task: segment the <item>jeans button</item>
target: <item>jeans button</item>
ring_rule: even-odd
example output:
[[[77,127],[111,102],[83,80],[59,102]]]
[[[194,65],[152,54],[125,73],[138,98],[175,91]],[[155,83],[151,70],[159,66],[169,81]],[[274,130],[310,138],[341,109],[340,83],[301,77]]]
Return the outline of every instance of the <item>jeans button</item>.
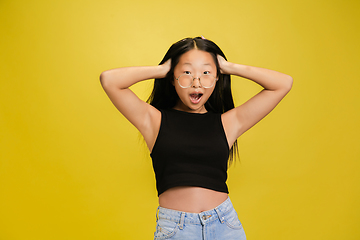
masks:
[[[202,216],[203,220],[206,220],[212,216],[213,215],[204,215]]]

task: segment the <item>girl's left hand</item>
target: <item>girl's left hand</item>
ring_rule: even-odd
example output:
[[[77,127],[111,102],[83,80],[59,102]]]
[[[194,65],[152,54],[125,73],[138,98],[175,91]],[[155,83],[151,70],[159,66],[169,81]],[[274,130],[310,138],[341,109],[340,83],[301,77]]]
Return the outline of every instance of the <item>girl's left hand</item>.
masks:
[[[220,67],[220,73],[225,74],[232,74],[229,71],[229,65],[231,64],[222,57],[223,56],[217,55],[218,62]]]

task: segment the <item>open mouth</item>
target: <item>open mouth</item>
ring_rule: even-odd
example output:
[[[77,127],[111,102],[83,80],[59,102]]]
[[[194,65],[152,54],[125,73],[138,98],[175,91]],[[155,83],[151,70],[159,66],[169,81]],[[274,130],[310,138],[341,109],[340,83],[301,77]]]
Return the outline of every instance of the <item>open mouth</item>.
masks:
[[[194,94],[190,94],[190,99],[193,104],[195,104],[199,103],[201,99],[203,94],[201,93],[192,93]]]

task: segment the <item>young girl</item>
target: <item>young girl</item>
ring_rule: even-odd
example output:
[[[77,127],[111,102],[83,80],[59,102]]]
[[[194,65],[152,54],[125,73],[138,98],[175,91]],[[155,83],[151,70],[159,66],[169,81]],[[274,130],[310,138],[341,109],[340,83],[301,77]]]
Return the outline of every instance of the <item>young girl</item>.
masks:
[[[114,105],[141,133],[151,153],[159,199],[155,239],[227,239],[246,239],[244,231],[228,196],[228,189],[226,184],[228,160],[232,160],[237,152],[237,138],[263,118],[278,104],[292,87],[292,77],[275,71],[228,62],[223,52],[215,43],[202,37],[182,39],[172,45],[158,66],[127,67],[105,71],[100,75],[101,84]],[[234,108],[231,91],[230,74],[249,79],[261,85],[264,89],[241,106]],[[148,79],[155,79],[153,91],[147,103],[138,98],[129,88],[133,84]]]

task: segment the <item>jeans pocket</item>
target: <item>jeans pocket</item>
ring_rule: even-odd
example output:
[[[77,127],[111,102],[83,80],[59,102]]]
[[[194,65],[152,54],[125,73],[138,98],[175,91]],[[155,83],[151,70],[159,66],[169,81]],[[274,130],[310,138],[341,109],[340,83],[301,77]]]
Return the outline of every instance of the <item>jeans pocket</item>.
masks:
[[[242,227],[242,225],[235,210],[234,209],[232,210],[224,216],[224,220],[227,226],[233,229],[241,229]]]
[[[166,239],[168,239],[174,236],[176,233],[178,229],[178,225],[176,222],[166,219],[161,219],[161,218],[157,220],[156,231],[154,234],[155,240]]]

